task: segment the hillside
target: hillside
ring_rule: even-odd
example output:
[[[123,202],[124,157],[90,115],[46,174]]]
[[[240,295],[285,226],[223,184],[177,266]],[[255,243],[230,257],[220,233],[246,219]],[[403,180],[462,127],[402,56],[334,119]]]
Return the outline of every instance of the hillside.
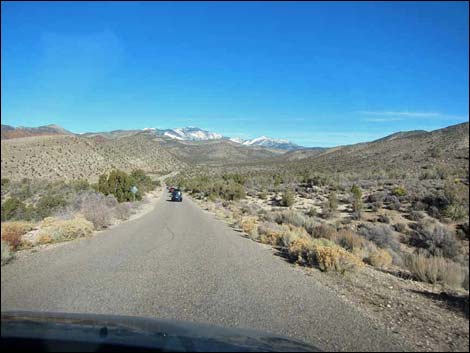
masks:
[[[401,133],[397,133],[372,142],[332,148],[328,149],[321,153],[292,163],[298,166],[309,166],[327,171],[354,172],[389,170],[417,174],[427,169],[439,167],[462,172],[468,171],[469,159],[469,122],[464,123],[429,132],[421,131]],[[284,157],[289,159],[289,154]]]
[[[99,175],[114,168],[118,168],[127,171],[140,168],[150,173],[168,172],[182,168],[185,164],[179,161],[156,142],[153,137],[145,134],[139,134],[117,139],[107,139],[99,136],[91,137],[60,135],[62,136],[38,136],[1,140],[1,168],[2,176],[12,179],[31,178],[43,178],[52,179],[69,178],[73,179],[86,178],[96,180]]]
[[[11,139],[16,138],[36,136],[55,135],[72,135],[71,131],[68,131],[57,125],[49,125],[37,127],[17,127],[17,128],[7,125],[1,124],[1,139]]]
[[[190,141],[183,141],[165,138],[160,138],[159,141],[162,147],[180,159],[188,163],[192,163],[217,166],[229,164],[239,164],[270,160],[270,159],[283,153],[282,151],[260,147],[243,145],[227,140]]]

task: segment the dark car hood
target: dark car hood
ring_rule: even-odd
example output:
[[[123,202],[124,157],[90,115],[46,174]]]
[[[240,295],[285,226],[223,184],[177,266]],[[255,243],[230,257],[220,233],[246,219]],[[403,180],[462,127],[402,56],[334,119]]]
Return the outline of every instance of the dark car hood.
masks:
[[[314,351],[319,351],[317,348],[298,341],[261,332],[249,330],[223,328],[211,325],[169,320],[153,319],[137,317],[90,314],[81,314],[14,311],[16,312],[2,312],[1,319],[1,330],[2,342],[6,337],[51,340],[66,340],[91,343],[92,350],[99,350],[103,344],[121,345],[138,349],[150,349],[168,351]]]

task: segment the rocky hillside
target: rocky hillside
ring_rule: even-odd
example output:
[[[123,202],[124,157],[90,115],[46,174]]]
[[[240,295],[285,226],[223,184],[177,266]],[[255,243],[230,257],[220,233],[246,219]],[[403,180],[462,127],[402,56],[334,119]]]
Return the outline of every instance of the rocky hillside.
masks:
[[[86,178],[95,181],[99,175],[112,169],[117,168],[127,171],[138,168],[144,169],[148,173],[156,173],[169,172],[184,167],[185,163],[180,161],[165,149],[160,146],[153,135],[145,134],[137,134],[115,139],[108,139],[101,136],[88,137],[63,135],[51,136],[38,136],[1,140],[1,168],[2,176],[12,179],[33,178],[59,179],[63,178],[72,179]]]
[[[330,148],[321,153],[316,150],[316,155],[291,163],[300,163],[304,166],[332,171],[350,171],[361,172],[385,170],[403,172],[411,174],[420,174],[427,170],[435,168],[444,168],[448,171],[455,170],[468,175],[469,157],[469,122],[464,123],[429,132],[423,131],[417,131],[402,133],[397,133],[372,142],[340,147]]]
[[[160,138],[160,143],[163,148],[174,155],[181,160],[190,163],[218,166],[222,165],[233,164],[255,163],[259,161],[266,161],[276,156],[280,155],[283,151],[274,150],[266,148],[253,146],[247,146],[227,140],[219,140],[199,141],[195,142],[189,141],[183,141],[165,138]]]

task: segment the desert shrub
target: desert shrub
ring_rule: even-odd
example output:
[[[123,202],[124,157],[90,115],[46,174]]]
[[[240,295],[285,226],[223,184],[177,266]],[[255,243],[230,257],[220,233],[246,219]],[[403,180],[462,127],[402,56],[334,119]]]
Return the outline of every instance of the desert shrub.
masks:
[[[276,223],[281,224],[291,224],[295,226],[300,227],[304,225],[305,221],[305,217],[300,213],[294,210],[284,210],[286,211],[277,212],[275,215],[275,219]]]
[[[316,208],[312,207],[310,207],[310,208],[306,213],[307,216],[314,217],[317,215],[317,211]]]
[[[388,201],[388,206],[390,210],[394,210],[396,211],[400,210],[401,206],[401,203],[397,196],[391,196],[389,202]]]
[[[295,198],[294,193],[290,190],[285,190],[282,194],[281,205],[285,207],[290,207],[294,204],[295,200]]]
[[[439,255],[450,258],[455,257],[459,251],[459,245],[454,232],[452,229],[437,222],[421,222],[413,225],[413,230],[410,235],[409,240],[410,245],[427,250],[432,255]]]
[[[461,224],[457,226],[457,231],[460,238],[463,239],[469,240],[470,233],[469,228],[469,223],[468,221],[466,222]]]
[[[133,193],[130,191],[132,186],[134,185],[134,181],[132,177],[126,173],[122,171],[118,170],[114,170],[109,173],[109,175],[105,174],[100,175],[98,183],[98,191],[103,194],[107,195],[111,194],[115,196],[118,202],[133,201],[134,197]],[[142,195],[138,193],[135,195],[137,200],[141,200]]]
[[[322,223],[316,226],[315,225],[312,236],[315,238],[322,238],[327,239],[332,241],[336,241],[337,236],[337,232],[336,229],[326,224]]]
[[[330,193],[328,199],[328,204],[329,208],[333,213],[336,212],[336,211],[338,207],[338,202],[336,193],[333,191],[331,192]]]
[[[244,204],[241,206],[241,210],[243,214],[247,214],[253,216],[258,214],[258,211],[262,208],[258,205],[254,204]]]
[[[429,216],[438,220],[442,219],[442,214],[439,208],[435,206],[430,206],[427,211]]]
[[[354,215],[356,219],[360,219],[361,217],[361,211],[363,207],[362,198],[362,191],[360,187],[355,184],[351,187],[352,201],[352,206]]]
[[[41,197],[36,205],[36,213],[40,220],[51,215],[56,211],[61,208],[66,206],[67,202],[62,196],[54,195],[45,195]]]
[[[273,245],[280,245],[280,239],[284,230],[285,230],[283,227],[276,223],[272,222],[262,222],[258,227],[258,233],[260,237],[261,242]]]
[[[2,189],[7,187],[10,183],[10,179],[6,178],[1,178],[1,187]]]
[[[368,260],[368,261],[372,266],[380,268],[386,268],[390,266],[392,264],[393,260],[392,255],[385,249],[377,249],[377,250],[369,255]]]
[[[336,239],[335,239],[337,244],[349,251],[352,252],[359,250],[363,248],[365,244],[365,239],[362,237],[353,232],[352,230],[348,229],[341,229],[337,234]]]
[[[93,223],[80,216],[70,220],[62,220],[51,217],[48,217],[43,220],[38,236],[44,242],[57,242],[76,239],[77,238],[90,236],[94,230]],[[45,241],[48,237],[51,241]]]
[[[406,224],[404,223],[398,223],[393,226],[395,230],[396,231],[400,233],[404,233],[406,230]]]
[[[465,282],[467,273],[464,267],[454,262],[439,256],[426,256],[423,252],[419,252],[416,254],[410,254],[405,257],[405,264],[409,271],[414,275],[417,280],[434,284],[440,283],[450,287],[457,288],[465,286]]]
[[[324,219],[329,219],[333,214],[333,212],[331,208],[330,207],[329,202],[324,202],[321,207],[321,217]]]
[[[268,195],[266,190],[263,189],[258,195],[259,198],[263,200],[266,200]]]
[[[131,172],[130,176],[134,185],[138,188],[138,193],[137,191],[136,198],[136,199],[140,199],[143,194],[154,189],[155,187],[154,183],[150,177],[141,169],[136,169]],[[137,194],[139,194],[140,192],[140,198]]]
[[[384,223],[389,224],[390,222],[390,218],[389,216],[385,214],[381,214],[380,216],[379,214],[377,221],[381,223]]]
[[[119,202],[117,200],[114,196],[110,194],[105,197],[105,202],[106,206],[110,208],[114,208],[114,207],[118,206]]]
[[[211,192],[207,197],[209,201],[215,202],[218,198],[218,196],[215,192]]]
[[[306,217],[303,225],[304,229],[312,236],[313,236],[315,229],[315,227],[319,224],[311,217]]]
[[[371,204],[370,203],[370,208],[373,212],[377,212],[383,205],[382,203],[377,201],[378,202],[375,202]]]
[[[372,193],[367,196],[366,201],[368,203],[377,203],[377,205],[380,208],[386,196],[386,193],[382,191],[378,192]]]
[[[35,211],[33,207],[27,205],[23,202],[17,198],[9,198],[1,204],[1,221],[18,220],[32,220],[35,216]]]
[[[444,215],[454,221],[458,221],[464,219],[469,216],[468,215],[468,209],[461,205],[457,204],[452,204],[448,206],[447,206],[444,211]]]
[[[393,188],[392,193],[392,195],[393,195],[397,197],[402,197],[407,195],[407,192],[405,188],[401,186],[400,186]]]
[[[80,200],[80,211],[88,221],[91,221],[96,229],[101,229],[106,227],[110,224],[112,215],[112,210],[108,207],[107,202],[107,197],[100,193],[89,192],[81,195]]]
[[[252,239],[256,239],[258,236],[257,226],[255,217],[243,217],[240,223],[242,230],[249,235]]]
[[[336,271],[342,273],[354,270],[362,266],[362,261],[354,255],[325,239],[315,239],[303,237],[300,237],[291,242],[288,251],[290,258],[300,264],[310,266],[317,266],[323,271]]]
[[[374,243],[381,248],[389,248],[395,251],[400,251],[400,244],[395,238],[392,231],[388,225],[382,224],[361,224],[358,229],[358,233]]]
[[[1,222],[1,239],[9,244],[12,250],[15,250],[22,245],[22,236],[29,231],[33,229],[32,223],[21,221],[14,221],[10,222]]]
[[[113,211],[116,218],[121,220],[125,220],[129,218],[132,212],[132,206],[131,204],[127,202],[122,202],[124,203],[120,203],[114,207]]]
[[[246,197],[246,193],[243,185],[231,181],[226,185],[222,188],[221,195],[225,200],[229,200],[234,201],[239,200]]]
[[[14,255],[10,248],[10,245],[6,242],[2,240],[1,241],[1,264],[2,266],[8,263],[14,256]]]
[[[419,221],[424,218],[424,216],[422,212],[414,210],[413,210],[409,213],[408,218],[411,220],[416,222]]]
[[[304,228],[292,226],[293,225],[283,225],[282,227],[282,231],[280,235],[280,239],[278,241],[279,245],[283,246],[286,249],[288,249],[291,243],[296,240],[300,238],[309,238],[309,236],[306,232]]]
[[[79,192],[87,190],[91,190],[91,186],[87,179],[81,179],[79,180],[71,181],[71,183],[70,183],[75,192]]]

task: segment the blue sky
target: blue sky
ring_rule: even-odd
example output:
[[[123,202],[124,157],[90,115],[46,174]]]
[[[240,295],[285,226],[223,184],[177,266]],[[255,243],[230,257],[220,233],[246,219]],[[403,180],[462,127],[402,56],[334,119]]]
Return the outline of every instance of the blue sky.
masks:
[[[339,3],[273,2],[169,3],[157,2],[75,2],[1,2],[1,111],[2,123],[17,126],[36,126],[54,123],[76,132],[153,127],[162,128],[197,126],[234,137],[250,138],[261,135],[289,139],[304,146],[331,146],[372,140],[400,130],[424,129],[430,130],[468,121],[469,34],[468,2],[443,2]]]

